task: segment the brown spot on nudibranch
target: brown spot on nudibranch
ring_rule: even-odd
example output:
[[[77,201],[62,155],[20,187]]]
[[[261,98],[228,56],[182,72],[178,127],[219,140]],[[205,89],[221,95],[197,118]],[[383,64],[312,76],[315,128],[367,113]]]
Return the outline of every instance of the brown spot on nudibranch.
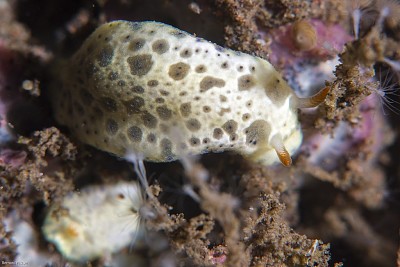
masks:
[[[142,28],[143,27],[143,23],[139,22],[128,22],[131,29],[131,30],[136,31]]]
[[[94,65],[93,62],[89,62],[85,63],[85,73],[89,78],[93,76],[93,75],[99,71],[99,68]]]
[[[117,86],[124,87],[126,84],[127,83],[123,80],[119,80],[117,84],[119,85]]]
[[[178,30],[172,30],[174,31],[170,31],[170,34],[175,37],[179,39],[186,37],[187,34],[182,31]]]
[[[251,116],[249,113],[246,113],[242,115],[242,120],[245,121],[249,120]]]
[[[128,114],[130,115],[139,113],[141,112],[141,108],[144,106],[145,102],[143,98],[137,96],[130,100],[124,102],[124,105]]]
[[[238,87],[239,91],[248,90],[252,88],[255,84],[254,77],[251,75],[242,75],[238,80]]]
[[[117,72],[111,71],[113,72],[110,72],[108,77],[109,79],[109,80],[113,81],[117,79],[118,79],[119,76]]]
[[[189,130],[193,132],[197,131],[201,128],[201,124],[200,121],[194,118],[192,118],[185,122],[186,126]]]
[[[155,134],[151,133],[149,135],[148,133],[147,140],[149,143],[156,143],[157,138]]]
[[[226,112],[227,113],[231,112],[231,108],[221,108],[219,112],[218,113],[219,116],[223,116]]]
[[[156,103],[161,104],[165,102],[165,100],[163,98],[159,97],[155,99]]]
[[[206,105],[204,107],[203,105],[203,110],[206,114],[207,113],[211,111],[211,107]]]
[[[207,69],[205,65],[198,65],[195,69],[196,72],[199,73],[203,73],[207,71]]]
[[[175,80],[180,80],[184,79],[187,75],[189,71],[190,67],[188,64],[181,62],[174,64],[169,67],[169,71],[168,73],[171,78]]]
[[[138,38],[133,40],[132,39],[131,43],[130,43],[128,48],[132,51],[134,52],[138,51],[143,48],[143,47],[146,42],[146,40],[142,38]]]
[[[150,87],[155,87],[160,83],[156,80],[151,80],[147,82],[147,85]]]
[[[191,113],[191,104],[192,103],[189,102],[181,104],[180,109],[180,111],[183,117],[188,117]]]
[[[193,138],[190,138],[189,143],[191,146],[196,146],[200,145],[200,139],[195,137],[191,137]]]
[[[133,142],[140,142],[142,139],[142,134],[143,134],[141,129],[140,128],[136,126],[129,127],[127,131],[129,139]]]
[[[238,123],[236,121],[232,120],[229,120],[222,125],[222,129],[226,131],[229,135],[233,134],[237,131],[238,127]]]
[[[230,141],[234,141],[238,140],[238,135],[236,134],[231,134],[230,137]]]
[[[135,86],[131,89],[134,93],[141,94],[144,92],[144,88],[141,86]]]
[[[228,62],[225,62],[221,64],[221,68],[223,69],[227,69],[229,67]]]
[[[160,90],[160,94],[164,96],[168,96],[170,93],[168,91],[164,90]]]
[[[115,120],[111,119],[108,119],[106,123],[106,132],[110,135],[115,135],[117,133],[118,129],[119,129],[118,124]]]
[[[99,63],[98,63],[100,67],[105,67],[109,65],[112,61],[114,54],[114,50],[112,46],[108,45],[106,45],[100,52],[97,57]]]
[[[214,87],[216,87],[220,88],[225,86],[225,81],[221,79],[210,76],[207,76],[203,78],[200,83],[200,92],[204,92]]]
[[[184,58],[188,58],[192,55],[192,51],[188,48],[185,48],[187,49],[182,50],[180,54],[181,57]]]
[[[146,111],[141,116],[144,126],[146,126],[148,128],[155,128],[157,124],[157,118],[153,116],[153,115]]]
[[[142,76],[147,74],[150,70],[154,63],[152,60],[152,56],[148,54],[144,54],[142,55],[138,55],[130,57],[128,57],[127,61],[129,65],[130,69],[130,73],[133,75]]]
[[[100,99],[101,104],[104,109],[109,112],[116,112],[117,110],[117,104],[115,100],[111,98],[107,97],[104,97]]]
[[[169,50],[169,45],[168,41],[164,39],[160,39],[160,40],[155,41],[152,46],[152,50],[157,53],[161,55],[162,54],[163,54]]]
[[[223,134],[223,132],[221,128],[214,128],[213,133],[213,138],[217,139],[218,140],[222,138]]]
[[[162,105],[164,106],[157,107],[156,110],[156,111],[158,115],[161,120],[166,120],[170,119],[172,115],[172,111],[169,109],[168,109],[166,105]]]

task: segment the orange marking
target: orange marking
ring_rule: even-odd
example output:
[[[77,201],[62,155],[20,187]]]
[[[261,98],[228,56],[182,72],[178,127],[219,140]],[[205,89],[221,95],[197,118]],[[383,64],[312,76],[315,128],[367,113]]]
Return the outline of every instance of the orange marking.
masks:
[[[67,226],[64,230],[62,234],[64,235],[66,239],[73,239],[77,237],[79,233],[78,232],[75,228],[71,226]]]

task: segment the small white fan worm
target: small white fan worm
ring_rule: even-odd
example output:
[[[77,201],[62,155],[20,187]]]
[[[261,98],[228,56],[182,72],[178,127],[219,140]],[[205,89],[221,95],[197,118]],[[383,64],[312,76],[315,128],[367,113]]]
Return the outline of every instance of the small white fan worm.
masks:
[[[140,186],[135,182],[121,182],[115,185],[93,186],[88,188],[79,193],[74,193],[64,198],[60,206],[52,207],[46,217],[42,230],[47,240],[55,244],[60,252],[69,260],[81,262],[94,259],[101,256],[105,256],[118,251],[129,245],[140,235],[143,230],[139,216],[139,210],[143,203]]]
[[[137,22],[115,21],[101,26],[87,39],[81,48],[64,67],[60,83],[52,89],[52,100],[57,120],[62,124],[67,125],[81,141],[122,157],[130,150],[143,155],[145,160],[156,161],[171,161],[177,159],[180,151],[189,154],[196,154],[231,150],[260,163],[270,165],[280,160],[286,166],[291,164],[290,154],[294,153],[301,144],[302,136],[297,116],[297,108],[318,106],[324,99],[329,89],[324,89],[315,96],[305,99],[298,98],[272,65],[264,59],[230,50],[191,35],[168,25],[156,22]],[[171,131],[173,127],[180,130],[180,138],[171,137]]]

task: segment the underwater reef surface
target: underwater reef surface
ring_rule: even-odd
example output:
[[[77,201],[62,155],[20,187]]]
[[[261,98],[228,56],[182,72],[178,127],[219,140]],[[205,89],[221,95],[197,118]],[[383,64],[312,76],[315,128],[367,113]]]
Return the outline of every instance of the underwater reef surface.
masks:
[[[400,266],[400,162],[399,158],[400,82],[400,2],[390,0],[361,1],[315,0],[310,1],[270,0],[166,0],[98,1],[0,0],[0,259],[3,265],[16,266],[252,266]],[[142,162],[139,154],[119,158],[83,143],[66,127],[57,123],[54,116],[49,89],[62,74],[59,66],[67,62],[92,32],[100,25],[111,20],[156,21],[168,24],[224,47],[261,57],[272,63],[298,96],[307,98],[327,86],[329,92],[324,102],[312,110],[301,109],[298,114],[303,134],[303,142],[297,153],[292,156],[292,166],[264,166],[251,162],[232,152],[206,154],[196,157],[185,155],[182,160],[166,163]],[[130,184],[141,183],[141,198],[133,197]],[[82,240],[86,250],[81,250],[76,240]]]

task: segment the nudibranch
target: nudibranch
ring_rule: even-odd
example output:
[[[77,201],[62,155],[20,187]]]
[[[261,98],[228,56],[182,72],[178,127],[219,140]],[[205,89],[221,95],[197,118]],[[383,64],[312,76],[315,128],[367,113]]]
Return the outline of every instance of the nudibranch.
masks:
[[[140,210],[143,204],[143,198],[141,188],[137,182],[118,182],[120,183],[107,185],[86,187],[79,193],[74,192],[63,198],[61,205],[53,205],[46,216],[42,229],[44,235],[47,240],[55,244],[63,256],[71,261],[84,262],[103,256],[113,254],[135,242],[137,238],[142,236],[144,229],[141,223]]]
[[[329,90],[325,88],[315,95],[308,98],[299,98],[269,62],[261,58],[225,48],[165,24],[151,21],[143,22],[113,21],[99,27],[84,43],[78,52],[58,72],[61,77],[50,93],[56,119],[60,124],[68,126],[78,139],[97,148],[123,157],[129,152],[140,154],[144,160],[159,162],[173,161],[184,155],[200,154],[210,152],[234,151],[249,159],[265,165],[270,165],[280,161],[285,166],[291,165],[291,155],[300,147],[302,136],[297,114],[298,108],[314,107],[323,102]]]

